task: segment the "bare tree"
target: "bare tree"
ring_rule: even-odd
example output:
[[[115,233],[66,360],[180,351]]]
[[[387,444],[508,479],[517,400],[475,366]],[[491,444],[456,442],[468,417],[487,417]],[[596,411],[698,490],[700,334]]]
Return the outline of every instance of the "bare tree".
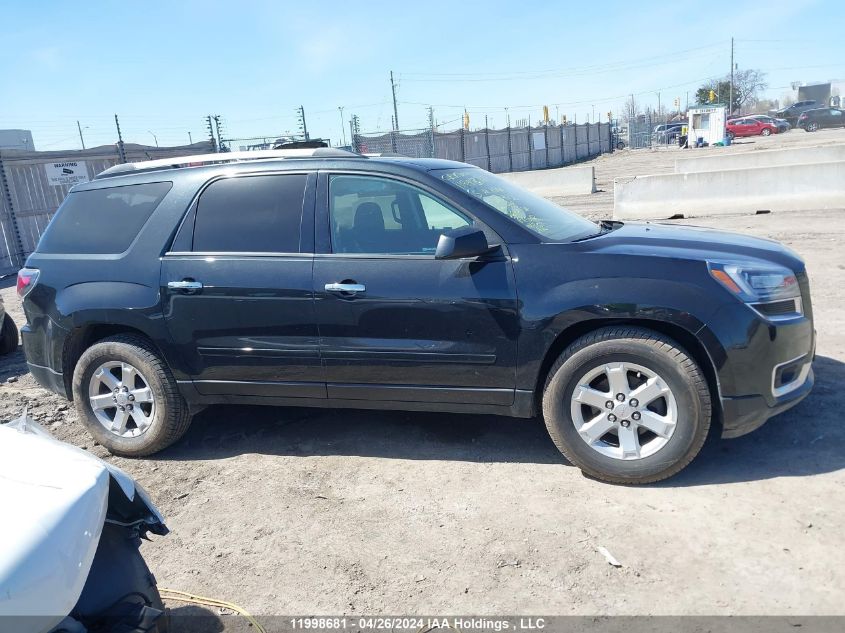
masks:
[[[759,94],[767,88],[768,84],[765,80],[765,73],[756,69],[749,69],[745,70],[739,70],[734,73],[734,89],[737,94],[735,101],[740,109],[745,109],[753,107],[758,101]]]
[[[623,113],[626,123],[634,120],[642,113],[640,105],[636,100],[633,94],[625,101]]]

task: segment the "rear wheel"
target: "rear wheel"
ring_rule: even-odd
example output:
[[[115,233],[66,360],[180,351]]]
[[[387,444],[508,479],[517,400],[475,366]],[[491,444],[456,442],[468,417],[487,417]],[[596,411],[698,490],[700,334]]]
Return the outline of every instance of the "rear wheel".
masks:
[[[16,325],[11,317],[6,313],[3,318],[2,323],[2,330],[0,333],[0,355],[8,354],[16,350],[18,346],[19,333]]]
[[[189,427],[191,418],[187,407],[168,368],[147,339],[133,335],[118,335],[100,341],[84,352],[77,363],[73,378],[73,397],[81,420],[95,439],[113,454],[134,457],[150,455],[176,442]]]
[[[727,132],[728,139],[729,138],[732,142],[735,138],[735,133],[731,132]]]
[[[710,423],[711,405],[709,389],[698,365],[677,343],[657,333],[635,327],[610,327],[585,335],[570,345],[550,370],[543,396],[543,413],[547,429],[555,444],[568,460],[590,476],[612,483],[639,484],[658,481],[678,473],[698,454],[706,438]]]

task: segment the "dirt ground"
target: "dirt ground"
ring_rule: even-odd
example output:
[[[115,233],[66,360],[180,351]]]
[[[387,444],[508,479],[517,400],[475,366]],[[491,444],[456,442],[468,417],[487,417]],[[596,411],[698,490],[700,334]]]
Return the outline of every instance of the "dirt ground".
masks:
[[[744,438],[723,441],[713,435],[698,458],[681,475],[661,484],[637,488],[606,485],[584,477],[558,454],[540,422],[483,416],[219,406],[200,413],[184,440],[151,460],[112,458],[89,438],[68,403],[38,387],[27,372],[21,351],[0,361],[0,421],[15,417],[26,407],[59,438],[88,449],[120,466],[139,480],[166,515],[172,534],[145,544],[142,549],[161,586],[235,602],[255,614],[698,614],[845,614],[845,427],[841,418],[845,405],[845,210],[696,219],[691,223],[773,238],[784,242],[806,259],[812,285],[818,340],[815,390],[803,403]],[[595,160],[600,186],[612,192],[612,176],[667,171],[678,152],[620,152]],[[739,151],[785,142],[804,143],[815,137],[799,131],[734,147]],[[20,324],[24,319],[13,287],[7,282],[2,292],[8,310]],[[602,193],[575,206],[602,216]],[[606,547],[623,565],[610,567],[598,547]],[[820,132],[815,142],[845,138]]]

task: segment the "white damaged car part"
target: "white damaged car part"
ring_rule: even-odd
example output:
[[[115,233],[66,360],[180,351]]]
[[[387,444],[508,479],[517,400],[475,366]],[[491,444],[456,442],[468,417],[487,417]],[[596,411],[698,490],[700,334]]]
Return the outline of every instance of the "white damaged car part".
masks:
[[[139,552],[140,539],[150,532],[164,536],[168,531],[162,517],[141,487],[126,473],[86,451],[57,440],[25,415],[0,427],[0,497],[5,517],[0,523],[0,626],[22,633],[33,633],[111,630],[119,623],[124,631],[166,631],[166,620],[156,585]]]

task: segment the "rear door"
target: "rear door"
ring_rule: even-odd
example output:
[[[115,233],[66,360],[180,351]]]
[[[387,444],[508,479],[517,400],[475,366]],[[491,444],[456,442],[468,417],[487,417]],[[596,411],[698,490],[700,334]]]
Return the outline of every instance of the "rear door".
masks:
[[[490,243],[500,243],[499,236],[447,201],[416,183],[374,174],[320,173],[317,218],[317,250],[314,267],[314,287],[328,397],[343,399],[512,405],[514,398],[517,335],[519,330],[516,290],[511,262],[504,249],[489,257],[436,261],[433,254],[442,231],[473,224],[484,230]]]
[[[316,174],[287,172],[221,178],[208,183],[189,212],[175,240],[173,249],[163,257],[161,288],[165,302],[165,318],[174,343],[189,365],[196,389],[203,394],[325,398],[325,386],[320,360],[311,280],[313,260],[313,215]]]
[[[825,109],[825,118],[822,125],[825,127],[839,127],[845,125],[843,121],[843,115],[841,110],[833,108]]]

